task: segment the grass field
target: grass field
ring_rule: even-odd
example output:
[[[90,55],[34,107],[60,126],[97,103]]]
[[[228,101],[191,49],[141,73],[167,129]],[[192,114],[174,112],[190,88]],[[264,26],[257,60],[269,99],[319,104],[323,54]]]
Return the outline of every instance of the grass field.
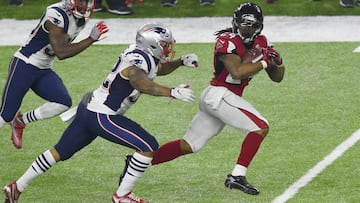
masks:
[[[264,72],[259,73],[251,82],[244,95],[270,122],[270,131],[249,169],[247,179],[261,190],[259,196],[250,196],[236,190],[230,190],[224,187],[225,176],[233,170],[244,136],[228,126],[199,153],[183,157],[168,163],[151,167],[137,183],[134,190],[137,195],[154,203],[237,203],[241,202],[258,203],[271,202],[331,152],[359,128],[359,98],[360,58],[358,53],[352,53],[353,49],[359,46],[359,42],[338,42],[334,43],[275,43],[277,48],[283,56],[286,67],[285,79],[279,84],[271,82]],[[113,144],[98,138],[91,145],[75,155],[71,160],[58,164],[45,174],[32,182],[20,198],[20,202],[31,203],[71,203],[75,202],[102,203],[111,201],[112,192],[116,190],[118,177],[123,168],[125,155],[134,151]],[[360,179],[359,175],[360,143],[354,146],[317,176],[287,202],[292,203],[360,203]],[[57,117],[28,125],[25,131],[23,149],[15,150],[10,139],[10,127],[6,126],[0,130],[0,187],[21,176],[38,155],[56,143],[66,126]],[[55,61],[55,70],[63,79],[73,99],[74,104],[78,103],[82,94],[99,86],[123,49],[124,45],[94,45],[76,57],[63,61]],[[197,111],[197,104],[187,104],[177,101],[168,104],[168,98],[156,98],[143,95],[127,115],[155,135],[160,143],[182,137],[190,121]],[[184,68],[178,70],[172,75],[157,78],[156,81],[164,85],[175,86],[181,83],[189,83],[199,97],[202,89],[208,85],[212,72],[212,54],[213,45],[208,43],[176,44],[177,56],[191,52],[199,54],[201,66],[196,70]],[[179,0],[178,10],[159,7],[160,1],[145,0],[145,4],[134,4],[135,15],[119,18],[206,16],[227,16],[232,14],[234,0],[216,0],[217,6],[213,8],[201,8],[192,1]],[[340,8],[338,1],[278,0],[274,5],[267,5],[261,0],[254,0],[264,7],[265,15],[358,15],[360,6],[350,9]],[[24,1],[25,5],[20,8],[9,8],[6,1],[0,0],[0,18],[34,19],[38,18],[46,5],[52,1],[48,0],[34,1]],[[18,46],[0,46],[0,86],[3,87],[7,76],[8,63]],[[44,102],[30,91],[26,96],[20,111],[33,109]],[[95,14],[94,18],[103,18],[118,17],[107,13]]]
[[[270,122],[271,130],[249,170],[247,179],[261,190],[260,196],[251,196],[235,190],[228,190],[223,185],[226,175],[233,169],[244,135],[228,127],[198,154],[190,155],[162,165],[151,167],[135,186],[134,190],[139,196],[156,203],[173,202],[185,203],[208,202],[270,202],[327,155],[339,144],[359,128],[359,111],[357,107],[360,95],[357,80],[360,76],[357,66],[360,62],[358,55],[350,52],[359,44],[350,43],[277,43],[277,47],[283,55],[287,69],[285,80],[281,84],[272,83],[264,73],[259,73],[245,93],[245,98],[254,104]],[[110,202],[111,192],[115,190],[118,176],[124,164],[124,155],[133,151],[98,139],[90,146],[76,155],[70,160],[54,167],[46,174],[32,182],[20,199],[24,202],[46,203],[51,202]],[[360,155],[358,143],[299,192],[290,202],[359,202],[360,198],[357,192],[360,180],[357,161]],[[18,151],[11,145],[9,125],[1,130],[0,142],[2,146],[0,152],[0,185],[4,185],[20,176],[38,154],[55,144],[65,126],[58,118],[30,124],[25,131],[24,148]],[[182,136],[197,108],[197,104],[187,104],[176,101],[169,104],[167,98],[155,98],[144,95],[139,101],[126,115],[137,121],[157,137],[160,143]],[[106,75],[123,46],[98,45],[92,47],[78,56],[55,64],[55,68],[67,85],[75,103],[79,101],[82,93],[97,87]],[[206,87],[212,71],[211,64],[211,56],[212,44],[180,44],[176,46],[179,55],[189,52],[198,53],[201,60],[201,67],[195,70],[184,68],[167,77],[158,77],[157,82],[171,86],[186,82],[192,85],[198,98],[202,88]],[[2,87],[6,76],[5,68],[10,57],[17,47],[1,47],[0,65],[2,69],[0,75]],[[25,99],[21,110],[26,111],[39,105],[43,102],[30,92]],[[101,52],[101,57],[96,56]]]

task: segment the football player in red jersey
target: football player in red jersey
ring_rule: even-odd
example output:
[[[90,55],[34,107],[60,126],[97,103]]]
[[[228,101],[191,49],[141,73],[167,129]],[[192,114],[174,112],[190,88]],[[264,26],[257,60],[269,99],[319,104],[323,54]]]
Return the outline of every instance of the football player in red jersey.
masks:
[[[196,152],[203,148],[209,140],[218,134],[227,125],[231,126],[247,134],[244,140],[235,166],[233,170],[227,177],[225,181],[225,186],[229,188],[235,188],[249,194],[255,195],[259,194],[259,190],[247,182],[246,178],[246,174],[248,167],[258,150],[269,129],[268,121],[247,101],[242,97],[243,91],[255,74],[263,70],[265,70],[272,81],[279,82],[283,79],[285,69],[280,54],[274,49],[269,47],[266,37],[260,34],[263,28],[263,14],[261,8],[257,5],[253,3],[243,3],[235,9],[232,23],[232,27],[216,32],[217,38],[215,45],[214,58],[214,74],[209,86],[202,92],[198,112],[193,119],[186,133],[183,138],[166,143],[157,150],[152,161],[153,165],[169,161],[183,155]],[[253,58],[249,59],[252,53],[254,53]]]

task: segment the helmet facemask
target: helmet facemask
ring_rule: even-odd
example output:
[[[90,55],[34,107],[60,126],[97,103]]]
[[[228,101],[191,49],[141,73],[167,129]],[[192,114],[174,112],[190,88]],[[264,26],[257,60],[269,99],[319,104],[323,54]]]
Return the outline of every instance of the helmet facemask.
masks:
[[[95,3],[94,0],[65,0],[66,5],[68,9],[72,12],[75,17],[79,19],[86,18],[84,19],[90,18],[90,17],[92,14],[95,7]]]
[[[261,9],[256,4],[250,3],[245,3],[243,4],[242,4],[235,10],[232,22],[233,28],[233,32],[239,34],[245,44],[249,44],[253,42],[256,37],[260,34],[263,28],[263,17]]]
[[[159,43],[163,50],[163,52],[162,50],[163,56],[161,56],[161,59],[165,61],[172,61],[175,55],[175,50],[174,52],[173,47],[174,43],[172,42],[169,43],[164,41],[160,41]]]

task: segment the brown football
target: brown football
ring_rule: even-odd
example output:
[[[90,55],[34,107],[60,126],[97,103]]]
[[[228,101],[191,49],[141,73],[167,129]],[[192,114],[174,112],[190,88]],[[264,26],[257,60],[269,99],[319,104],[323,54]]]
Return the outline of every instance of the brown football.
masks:
[[[242,59],[242,63],[255,63],[263,59],[263,57],[262,48],[258,47],[254,48],[251,48],[253,49],[247,50],[247,52],[240,58]]]

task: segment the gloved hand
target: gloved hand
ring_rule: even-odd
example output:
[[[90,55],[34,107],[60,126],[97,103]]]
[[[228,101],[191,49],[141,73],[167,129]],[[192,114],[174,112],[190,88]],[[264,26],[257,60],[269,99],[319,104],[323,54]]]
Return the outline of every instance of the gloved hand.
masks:
[[[268,54],[268,52],[266,48],[264,48],[262,49],[263,55],[263,59],[260,61],[263,66],[264,69],[269,68],[267,67],[271,66],[271,59]]]
[[[198,66],[199,62],[198,56],[196,54],[190,53],[192,54],[188,54],[181,56],[181,58],[182,64],[188,67],[193,68],[199,67]]]
[[[108,29],[107,25],[103,22],[105,21],[101,21],[94,25],[94,27],[92,29],[90,34],[89,37],[92,41],[98,41],[101,36],[102,35],[110,30]]]
[[[268,55],[274,62],[277,66],[281,66],[283,62],[282,59],[282,58],[278,52],[272,47],[268,47],[267,50]]]
[[[186,84],[182,84],[177,87],[171,89],[171,97],[175,99],[178,99],[182,101],[187,102],[189,103],[194,102],[195,98],[194,92],[189,88],[190,86]]]

